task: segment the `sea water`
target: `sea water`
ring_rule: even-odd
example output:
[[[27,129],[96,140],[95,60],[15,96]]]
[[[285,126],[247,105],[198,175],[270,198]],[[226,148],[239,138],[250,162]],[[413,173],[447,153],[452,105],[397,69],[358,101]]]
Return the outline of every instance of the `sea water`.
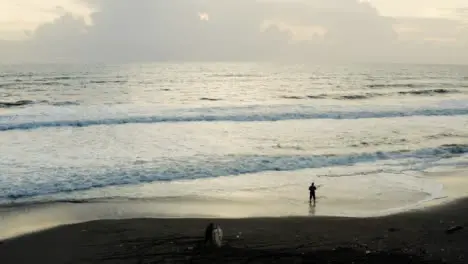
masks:
[[[6,65],[0,67],[0,205],[4,219],[14,219],[18,224],[18,208],[28,207],[29,215],[40,208],[58,211],[73,208],[73,220],[87,214],[84,220],[111,217],[194,217],[198,216],[229,217],[302,215],[367,215],[410,207],[428,201],[448,197],[452,194],[440,179],[444,173],[465,168],[468,162],[468,67],[440,65],[300,65],[267,63],[149,63],[113,65]],[[313,180],[318,186],[316,207],[308,207],[308,186]],[[427,174],[439,170],[439,177]]]

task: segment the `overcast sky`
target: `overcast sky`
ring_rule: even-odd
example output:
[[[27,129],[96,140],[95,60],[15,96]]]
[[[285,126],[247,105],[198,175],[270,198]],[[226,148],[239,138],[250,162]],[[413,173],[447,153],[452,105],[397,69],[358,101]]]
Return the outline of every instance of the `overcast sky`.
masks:
[[[0,0],[0,62],[75,62],[79,61],[103,62],[152,61],[170,60],[185,61],[221,60],[225,61],[240,60],[269,60],[309,62],[331,61],[437,63],[468,63],[468,0],[212,0],[4,0]]]

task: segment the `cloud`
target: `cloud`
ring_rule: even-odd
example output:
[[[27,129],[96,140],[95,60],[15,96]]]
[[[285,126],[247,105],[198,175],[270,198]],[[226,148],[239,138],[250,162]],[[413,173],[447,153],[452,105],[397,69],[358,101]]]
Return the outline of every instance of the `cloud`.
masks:
[[[91,15],[91,24],[86,23],[86,19],[66,12],[59,18],[43,25],[33,32],[29,40],[21,43],[24,55],[29,59],[49,61],[93,61],[112,62],[178,60],[267,60],[286,59],[298,61],[389,61],[408,58],[415,54],[413,49],[419,49],[415,58],[422,58],[424,53],[438,51],[437,60],[444,60],[444,43],[438,43],[437,38],[458,38],[459,32],[447,33],[446,29],[458,24],[454,22],[389,18],[381,15],[369,2],[354,0],[310,0],[306,1],[266,0],[173,0],[169,1],[141,0],[137,1],[123,0],[82,0],[94,11]],[[431,42],[428,48],[421,43]],[[5,45],[7,51],[11,43]],[[7,56],[0,53],[0,58]]]
[[[321,40],[319,53],[326,51],[339,54],[343,57],[377,56],[387,49],[396,41],[397,37],[392,26],[392,19],[380,16],[376,9],[370,3],[351,0],[315,0],[317,1],[298,2],[282,5],[274,5],[272,15],[276,20],[303,26],[313,26],[322,28],[326,31]]]
[[[125,59],[148,60],[159,60],[174,59],[178,60],[193,59],[202,59],[229,60],[239,58],[257,58],[270,51],[274,50],[270,42],[273,33],[277,33],[282,37],[282,33],[272,28],[266,33],[260,31],[260,26],[265,18],[261,8],[261,4],[251,0],[223,1],[163,1],[141,0],[137,3],[123,0],[100,0],[97,5],[98,11],[92,15],[93,26],[89,29],[87,40],[92,54],[104,56],[109,59],[128,55]],[[199,16],[200,11],[209,15],[209,20],[201,20]],[[106,54],[101,53],[105,49]]]
[[[463,18],[468,18],[468,7],[466,8],[457,8],[455,11],[456,14]]]
[[[401,38],[405,39],[409,39],[413,41],[425,41],[429,39],[451,40],[451,38],[455,42],[463,26],[459,20],[444,18],[422,18],[400,17],[395,25],[398,29],[413,29],[411,30],[405,30],[399,31]]]
[[[84,44],[86,40],[86,31],[88,28],[83,17],[76,17],[69,13],[63,13],[65,14],[51,22],[46,23],[39,27],[34,31],[30,33],[30,40],[26,41],[16,41],[17,45],[16,51],[21,50],[22,56],[16,57],[26,61],[42,62],[45,61],[67,61],[76,60],[78,56],[82,56],[85,52],[83,43]],[[11,41],[10,44],[15,42]]]

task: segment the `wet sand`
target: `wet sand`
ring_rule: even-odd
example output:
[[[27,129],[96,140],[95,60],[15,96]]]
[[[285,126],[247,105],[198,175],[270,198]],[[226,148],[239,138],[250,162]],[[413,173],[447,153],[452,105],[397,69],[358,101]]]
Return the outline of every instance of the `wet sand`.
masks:
[[[422,263],[468,263],[468,199],[465,199],[436,207],[389,216],[369,218],[315,217],[220,219],[143,219],[101,220],[63,226],[0,242],[0,258],[2,264],[35,263],[231,263]],[[211,222],[219,223],[224,231],[224,247],[217,249],[201,247],[205,227]],[[450,228],[459,226],[449,233]]]
[[[78,198],[72,193],[64,197],[42,197],[28,202],[20,201],[10,204],[0,205],[0,240],[27,233],[59,226],[105,219],[170,218],[209,218],[218,219],[300,217],[370,217],[383,216],[436,205],[468,196],[468,181],[464,170],[456,170],[448,172],[437,172],[418,177],[414,175],[370,175],[355,177],[321,177],[319,183],[318,204],[317,208],[309,208],[307,186],[303,183],[310,180],[311,170],[290,172],[272,172],[248,175],[166,183],[160,182],[129,187],[115,187],[104,189],[97,189],[86,193],[82,198]],[[116,196],[110,199],[102,198],[103,194],[120,193],[122,197]],[[347,168],[335,168],[335,173]]]

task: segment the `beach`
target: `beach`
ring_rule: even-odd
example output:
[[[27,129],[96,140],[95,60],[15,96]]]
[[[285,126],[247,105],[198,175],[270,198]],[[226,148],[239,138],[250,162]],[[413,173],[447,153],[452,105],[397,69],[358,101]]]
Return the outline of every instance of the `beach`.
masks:
[[[468,178],[465,173],[468,162],[468,69],[464,66],[408,65],[324,65],[244,62],[220,63],[162,63],[42,65],[20,64],[0,67],[0,95],[0,221],[0,263],[218,263],[270,263],[275,261],[286,263],[409,263],[433,260],[437,263],[464,263],[465,228],[448,235],[445,231],[454,226],[465,227]],[[200,249],[197,245],[211,221],[221,224],[225,235],[225,246],[215,250]],[[308,186],[314,181],[317,186],[317,206],[309,206]]]
[[[362,0],[311,1],[301,0],[191,0],[187,1],[123,0],[0,0],[0,101],[0,264],[169,263],[279,263],[468,264],[468,0],[434,1]]]
[[[193,219],[156,219],[146,218],[136,219],[102,220],[66,225],[0,242],[0,257],[2,264],[33,263],[211,263],[466,263],[468,249],[466,245],[468,222],[468,199],[462,199],[457,201],[429,208],[387,216],[370,218],[313,217],[246,218],[236,219],[203,218]],[[205,228],[211,222],[219,224],[224,232],[224,245],[220,248],[201,247]]]

